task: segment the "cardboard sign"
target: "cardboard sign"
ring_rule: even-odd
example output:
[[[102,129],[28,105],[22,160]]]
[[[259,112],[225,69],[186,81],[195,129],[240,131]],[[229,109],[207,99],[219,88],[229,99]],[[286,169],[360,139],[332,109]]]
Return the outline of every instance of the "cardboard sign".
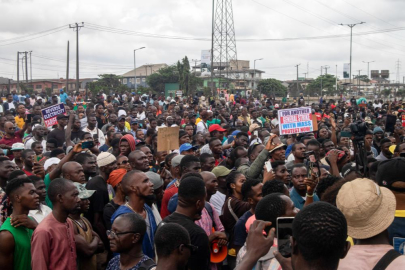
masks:
[[[179,149],[179,133],[180,127],[164,127],[158,129],[158,140],[157,145],[158,151],[168,151],[172,150]]]
[[[294,134],[310,132],[314,131],[313,118],[312,112],[310,107],[299,107],[301,108],[296,108],[280,110],[278,112],[279,125],[280,135]],[[316,120],[316,115],[315,118]]]
[[[63,103],[61,103],[46,108],[42,110],[41,110],[44,121],[46,127],[50,127],[57,124],[57,116],[61,114],[65,114],[66,113],[65,108]]]

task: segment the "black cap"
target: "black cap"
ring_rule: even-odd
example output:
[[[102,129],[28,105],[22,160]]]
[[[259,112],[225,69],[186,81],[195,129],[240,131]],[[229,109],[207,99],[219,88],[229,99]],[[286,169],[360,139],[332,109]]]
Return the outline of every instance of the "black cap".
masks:
[[[356,164],[352,162],[345,164],[342,168],[342,172],[341,172],[343,177],[345,177],[352,172],[355,172],[356,170]]]
[[[385,187],[390,188],[388,189],[401,192],[405,191],[405,188],[400,188],[392,187],[393,182],[405,182],[403,178],[405,174],[405,158],[398,157],[380,162],[376,176],[376,180],[379,185]]]

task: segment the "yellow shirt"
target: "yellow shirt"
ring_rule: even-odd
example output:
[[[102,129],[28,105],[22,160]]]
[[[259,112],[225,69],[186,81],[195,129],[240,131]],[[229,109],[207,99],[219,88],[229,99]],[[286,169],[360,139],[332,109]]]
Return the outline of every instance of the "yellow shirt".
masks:
[[[233,103],[234,99],[234,94],[231,94],[229,97],[229,101],[232,101]]]
[[[201,118],[197,118],[195,124],[197,125],[201,120]]]
[[[125,123],[125,127],[129,130],[131,130],[130,124],[126,121]]]
[[[15,118],[16,126],[17,124],[18,128],[22,129],[25,123],[25,122],[24,118],[19,118],[21,117],[17,116]]]

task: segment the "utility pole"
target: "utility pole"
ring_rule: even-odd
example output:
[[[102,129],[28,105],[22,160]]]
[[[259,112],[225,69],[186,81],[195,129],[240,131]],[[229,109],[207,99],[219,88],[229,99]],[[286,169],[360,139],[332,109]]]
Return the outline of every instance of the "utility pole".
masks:
[[[299,94],[299,80],[298,82],[299,77],[298,79],[299,73],[299,68],[300,64],[298,64],[296,65],[297,71],[297,94]]]
[[[32,80],[32,51],[29,51],[30,57],[30,79],[31,87],[33,87]]]
[[[256,90],[257,86],[256,88],[256,77],[255,76],[256,72],[255,71],[256,71],[255,66],[255,62],[259,60],[263,60],[263,58],[259,58],[261,59],[255,59],[254,61],[254,74],[253,78],[254,76],[253,81],[253,90]]]
[[[359,22],[361,23],[349,24],[339,24],[342,26],[346,26],[350,27],[350,73],[349,77],[350,75],[350,80],[352,80],[352,33],[353,27],[354,27],[359,24],[363,24],[366,22]],[[352,81],[349,82],[352,83]]]
[[[23,80],[22,81],[26,80],[25,79],[24,75],[25,77],[24,70],[24,55],[21,60],[21,64],[22,70]],[[24,52],[21,53],[26,54]]]
[[[26,88],[28,88],[28,78],[29,80],[28,75],[28,67],[27,63],[28,57],[28,53],[27,51],[23,52],[25,53],[25,63],[26,79]]]
[[[399,83],[400,79],[400,75],[399,70],[400,72],[400,67],[401,63],[399,59],[398,60],[397,62],[396,60],[396,82]]]
[[[336,91],[338,91],[337,84],[337,64],[336,66],[336,70],[335,83],[335,87]]]
[[[322,80],[323,73],[322,75],[323,71],[323,66],[321,66],[321,83],[320,96],[321,99],[322,95],[322,87],[323,89]]]
[[[213,53],[214,47],[214,18],[215,4],[215,0],[212,0],[212,23],[211,48],[211,92],[214,98],[214,84],[213,80],[214,70],[214,51]]]
[[[202,60],[195,59],[190,60],[195,63],[195,64],[194,68],[195,66],[194,73],[196,73],[196,66],[197,62],[200,62]],[[202,67],[201,70],[202,72]]]
[[[69,78],[69,41],[67,41],[67,52],[66,73],[66,84],[65,89],[66,87],[65,91],[66,93],[68,92]],[[86,98],[87,100],[87,97]]]
[[[19,90],[19,56],[20,52],[17,52],[17,93]]]
[[[324,65],[325,71],[325,75],[329,74],[327,73],[327,69],[330,67],[326,65],[325,67]]]
[[[369,64],[374,62],[376,61],[362,61],[363,63],[367,63],[367,74],[368,78],[371,78],[369,71]]]
[[[76,90],[78,93],[80,88],[79,81],[79,31],[81,27],[84,27],[84,23],[82,22],[80,26],[78,23],[75,23],[73,26],[69,25],[69,29],[70,28],[76,29],[73,31],[76,31]]]
[[[358,84],[358,89],[357,93],[359,96],[360,90],[360,72],[363,70],[357,70],[358,72],[357,82]]]
[[[305,81],[306,79],[306,77],[308,73],[303,73],[304,75]]]
[[[135,94],[137,89],[136,78],[136,51],[139,50],[143,49],[146,47],[141,47],[137,49],[134,49],[134,86]]]

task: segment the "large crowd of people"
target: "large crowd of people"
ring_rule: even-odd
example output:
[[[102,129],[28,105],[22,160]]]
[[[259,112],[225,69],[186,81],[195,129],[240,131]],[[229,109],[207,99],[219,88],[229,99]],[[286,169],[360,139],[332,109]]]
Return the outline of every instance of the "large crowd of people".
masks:
[[[66,93],[61,89],[59,95],[11,93],[0,101],[0,268],[21,270],[98,269],[116,270],[183,269],[197,270],[216,269],[268,270],[311,269],[327,270],[342,269],[405,269],[405,157],[405,103],[396,100],[334,99],[323,98],[313,103],[301,97],[289,101],[285,98],[248,96],[238,91],[218,93],[216,97],[193,96],[176,97],[153,94],[124,93],[107,95],[103,93],[85,99],[83,93]],[[315,131],[280,136],[279,110],[311,107]],[[163,152],[158,139],[159,130],[168,127],[178,127],[178,147]],[[66,113],[57,115],[55,126],[47,126],[42,114],[42,109],[63,103]]]

